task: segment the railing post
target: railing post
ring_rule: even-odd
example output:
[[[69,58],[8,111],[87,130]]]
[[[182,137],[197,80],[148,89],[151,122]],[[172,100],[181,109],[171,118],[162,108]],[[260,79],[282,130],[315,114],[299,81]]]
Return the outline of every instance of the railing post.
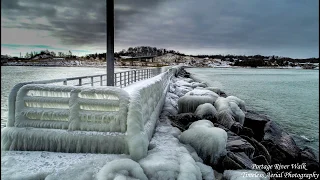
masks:
[[[103,78],[101,74],[100,79],[100,86],[103,86]]]
[[[120,72],[120,87],[122,87],[122,72]]]
[[[134,70],[134,82],[136,82],[136,70]]]
[[[119,73],[116,73],[114,74],[115,78],[115,86],[117,86],[117,74]]]
[[[126,72],[124,72],[124,87],[126,87]]]
[[[65,81],[67,80],[63,81],[63,85],[67,85],[67,81]]]
[[[93,77],[91,77],[91,86],[95,85],[94,84]]]
[[[83,79],[79,78],[79,86],[82,86],[82,80]]]

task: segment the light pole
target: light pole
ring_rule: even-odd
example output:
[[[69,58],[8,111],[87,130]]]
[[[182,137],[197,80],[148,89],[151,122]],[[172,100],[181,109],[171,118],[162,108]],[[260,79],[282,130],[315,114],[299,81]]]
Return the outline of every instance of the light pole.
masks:
[[[107,86],[114,86],[114,0],[105,0],[107,1],[106,16],[107,21],[106,25],[107,29],[107,53],[106,57],[107,63]]]

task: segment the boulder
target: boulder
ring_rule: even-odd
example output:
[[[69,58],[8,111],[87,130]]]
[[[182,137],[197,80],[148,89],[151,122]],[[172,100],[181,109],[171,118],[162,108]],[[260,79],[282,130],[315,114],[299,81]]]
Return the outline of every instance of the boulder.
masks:
[[[225,92],[220,90],[220,97],[224,97],[225,98],[229,96],[225,93]]]
[[[229,156],[225,156],[223,160],[222,161],[222,166],[216,167],[214,168],[221,171],[225,170],[232,170],[243,169],[242,166],[230,157]],[[219,167],[223,169],[221,170],[219,168]]]
[[[241,134],[239,133],[243,131],[243,129],[242,131],[243,127],[239,122],[235,122],[231,125],[230,129],[231,131],[237,134]]]
[[[266,123],[264,130],[264,136],[261,142],[266,148],[270,154],[271,156],[271,164],[291,164],[296,162],[299,157],[301,150],[296,144],[292,137],[272,121],[270,121]]]
[[[242,135],[239,137],[241,137],[249,142],[255,149],[255,151],[253,157],[256,157],[261,155],[264,156],[268,164],[272,163],[271,162],[271,157],[268,151],[261,143],[254,139],[254,138]]]
[[[174,116],[169,116],[169,118],[171,121],[171,125],[173,125],[173,126],[178,128],[182,131],[186,131],[184,130],[188,129],[189,125],[193,122],[198,121],[196,120],[200,120],[201,119],[194,114],[192,113],[180,113],[182,114],[178,114]]]
[[[320,166],[319,165],[319,160],[315,153],[311,148],[307,147],[306,147],[300,152],[301,164],[306,162],[306,169],[308,169],[308,172],[311,173],[315,172],[319,173]]]
[[[176,121],[177,121],[185,125],[189,124],[190,123],[194,122],[198,120],[200,120],[200,118],[193,113],[181,113],[179,114],[178,114],[174,116],[170,116],[170,119]]]
[[[251,169],[253,168],[253,164],[254,164],[250,158],[243,152],[229,152],[228,151],[227,156],[230,158],[235,162],[241,166],[243,170],[244,169]]]
[[[230,131],[228,131],[227,134],[228,134],[227,145],[226,147],[227,151],[236,152],[243,152],[250,158],[252,158],[254,154],[255,150],[255,148],[246,140],[242,138],[234,133]]]
[[[243,135],[249,137],[253,137],[254,135],[253,130],[247,127],[242,127],[242,128],[239,133],[238,135]]]
[[[231,131],[223,126],[217,123],[214,123],[214,126],[225,130],[226,131],[228,136],[226,150],[232,152],[245,152],[248,156],[252,158],[255,152],[255,148],[250,142],[243,138],[239,136],[235,133]]]
[[[264,132],[265,124],[271,120],[267,117],[267,116],[256,113],[248,110],[245,115],[245,119],[244,126],[248,128],[252,129],[253,133],[254,133],[254,137],[256,140],[261,141],[264,135]]]

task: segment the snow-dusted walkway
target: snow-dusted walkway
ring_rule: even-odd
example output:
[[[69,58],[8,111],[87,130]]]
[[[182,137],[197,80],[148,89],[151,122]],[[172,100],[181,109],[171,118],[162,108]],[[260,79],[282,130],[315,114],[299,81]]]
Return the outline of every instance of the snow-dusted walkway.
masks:
[[[178,136],[181,134],[180,130],[171,126],[167,116],[168,112],[164,110],[157,121],[157,125],[155,131],[148,148],[147,156],[136,163],[131,160],[129,155],[121,154],[100,154],[78,153],[40,152],[42,151],[1,151],[1,175],[2,179],[26,180],[43,179],[49,180],[53,179],[57,179],[61,180],[66,179],[96,179],[100,180],[107,179],[121,179],[125,177],[132,179],[143,179],[144,176],[150,179],[213,179],[213,172],[212,168],[203,164],[202,161],[195,152],[194,149],[179,142]],[[124,88],[130,94],[135,92],[136,87],[143,85],[146,86],[151,81],[145,80]]]

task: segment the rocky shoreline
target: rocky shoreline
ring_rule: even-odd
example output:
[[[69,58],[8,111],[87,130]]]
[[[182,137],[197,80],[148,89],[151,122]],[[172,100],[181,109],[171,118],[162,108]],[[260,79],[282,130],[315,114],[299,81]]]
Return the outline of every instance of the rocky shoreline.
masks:
[[[212,167],[220,175],[215,175],[229,180],[231,176],[240,171],[243,173],[250,170],[263,172],[271,179],[311,179],[309,178],[319,176],[319,160],[317,155],[309,148],[299,148],[291,135],[286,132],[273,121],[266,116],[252,111],[244,111],[244,123],[234,122],[226,122],[220,117],[209,110],[204,113],[198,113],[193,111],[200,105],[208,102],[204,101],[197,104],[189,112],[181,110],[181,102],[185,95],[195,89],[202,89],[211,90],[216,93],[221,97],[229,97],[226,93],[216,88],[209,87],[204,83],[196,82],[196,79],[192,79],[191,74],[183,69],[176,74],[176,78],[180,80],[178,84],[174,87],[170,87],[167,96],[171,97],[172,102],[166,102],[163,111],[166,111],[172,126],[179,128],[182,134],[190,129],[189,127],[194,122],[205,119],[213,123],[214,126],[225,130],[227,134],[226,154],[219,157],[218,161],[213,163],[208,159],[203,159],[204,163]],[[187,83],[182,83],[184,81]]]

